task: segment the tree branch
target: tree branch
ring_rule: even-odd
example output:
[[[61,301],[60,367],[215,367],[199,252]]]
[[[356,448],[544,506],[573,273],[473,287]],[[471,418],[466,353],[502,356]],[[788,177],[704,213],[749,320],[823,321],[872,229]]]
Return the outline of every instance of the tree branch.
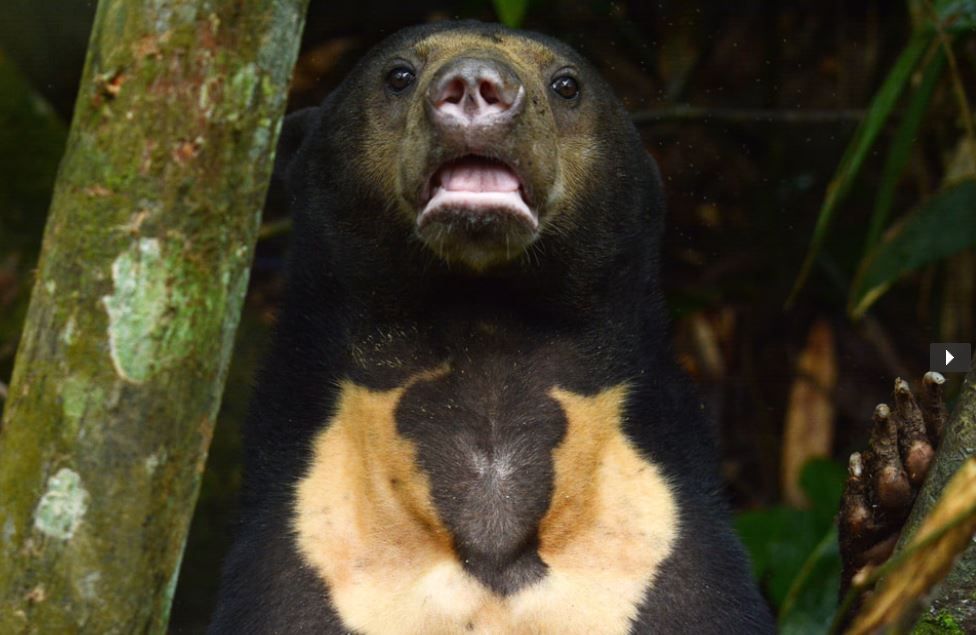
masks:
[[[671,107],[635,111],[631,112],[631,119],[638,126],[675,122],[725,123],[740,124],[856,124],[864,117],[864,110],[856,109],[824,110],[781,110],[761,109],[715,108],[680,105]]]

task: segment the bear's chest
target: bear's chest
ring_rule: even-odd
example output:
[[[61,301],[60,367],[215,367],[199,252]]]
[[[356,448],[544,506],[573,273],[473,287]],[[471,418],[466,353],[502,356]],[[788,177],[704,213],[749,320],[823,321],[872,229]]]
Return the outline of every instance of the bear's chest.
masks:
[[[584,396],[553,385],[538,391],[539,379],[505,373],[503,368],[443,367],[417,375],[397,389],[372,390],[348,381],[342,385],[334,416],[315,440],[312,461],[296,492],[293,526],[300,554],[328,586],[331,602],[347,627],[365,635],[387,633],[626,633],[661,562],[669,555],[678,533],[679,515],[672,490],[658,469],[639,453],[622,431],[621,421],[627,390],[622,385]]]

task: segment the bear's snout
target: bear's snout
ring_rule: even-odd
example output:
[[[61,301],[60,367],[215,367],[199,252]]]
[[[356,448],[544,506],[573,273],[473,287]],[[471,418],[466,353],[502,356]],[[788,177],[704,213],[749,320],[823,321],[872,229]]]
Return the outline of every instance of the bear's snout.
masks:
[[[431,83],[427,95],[428,113],[435,126],[449,129],[492,128],[505,126],[511,123],[522,110],[525,90],[518,76],[509,66],[497,60],[471,57],[459,57],[446,63],[436,74]]]

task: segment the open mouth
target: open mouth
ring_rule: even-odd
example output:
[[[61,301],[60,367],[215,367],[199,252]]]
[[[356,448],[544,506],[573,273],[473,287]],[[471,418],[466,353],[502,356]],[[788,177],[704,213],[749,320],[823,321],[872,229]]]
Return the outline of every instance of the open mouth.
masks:
[[[425,191],[423,208],[417,219],[418,227],[423,229],[425,225],[435,222],[456,224],[460,223],[473,231],[489,229],[494,226],[511,224],[519,226],[521,230],[533,233],[538,229],[538,217],[527,203],[523,184],[517,173],[503,162],[482,156],[468,155],[443,164],[432,176]]]

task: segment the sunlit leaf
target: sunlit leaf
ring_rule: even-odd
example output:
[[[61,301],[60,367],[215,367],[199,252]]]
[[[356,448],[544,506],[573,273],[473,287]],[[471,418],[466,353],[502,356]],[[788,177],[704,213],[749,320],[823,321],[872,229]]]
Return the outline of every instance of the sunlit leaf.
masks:
[[[515,28],[520,26],[525,15],[528,5],[528,0],[493,0],[493,4],[500,21],[507,26]]]
[[[849,310],[854,318],[859,317],[900,277],[929,263],[946,258],[964,249],[976,246],[976,179],[966,179],[936,194],[891,231],[864,259],[855,278],[849,303]]]
[[[933,40],[932,33],[916,33],[899,57],[872,101],[865,118],[857,129],[852,140],[848,146],[837,170],[828,186],[814,230],[810,246],[788,301],[792,303],[805,281],[826,237],[828,229],[838,206],[848,193],[862,166],[864,161],[882,129],[917,63]]]
[[[937,47],[925,68],[922,79],[918,87],[913,93],[907,110],[899,125],[885,162],[866,241],[865,254],[878,242],[888,219],[899,179],[907,164],[921,123],[932,95],[944,68],[946,59],[944,51],[941,47]]]

